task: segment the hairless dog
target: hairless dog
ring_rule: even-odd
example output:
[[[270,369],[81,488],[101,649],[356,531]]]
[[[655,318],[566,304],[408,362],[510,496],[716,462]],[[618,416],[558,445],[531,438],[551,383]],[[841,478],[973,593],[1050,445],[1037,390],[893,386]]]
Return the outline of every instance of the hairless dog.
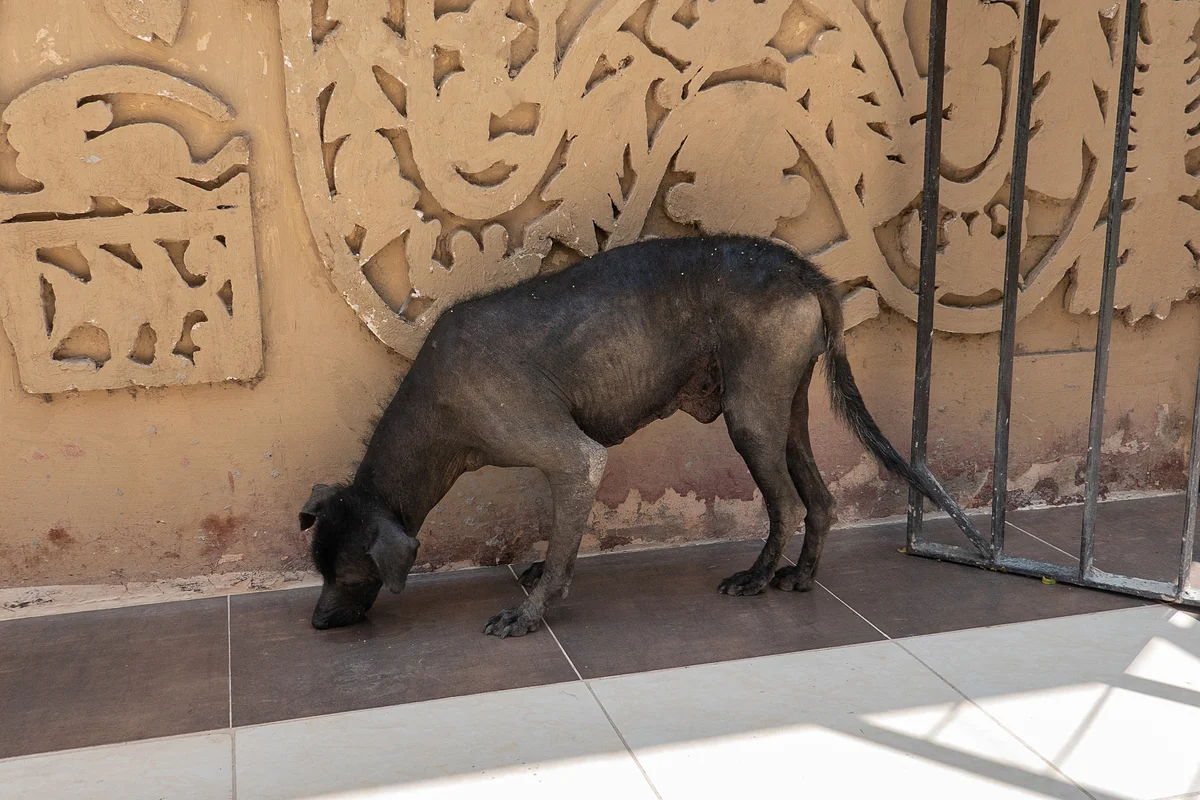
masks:
[[[456,305],[439,318],[375,430],[352,482],[338,487],[318,485],[300,513],[301,528],[312,529],[312,558],[325,580],[311,623],[322,630],[363,620],[382,587],[401,592],[418,553],[417,535],[426,517],[462,473],[485,466],[538,468],[553,492],[554,519],[545,560],[530,567],[520,578],[530,594],[521,605],[501,611],[486,623],[485,632],[504,638],[537,630],[548,605],[566,595],[589,513],[606,466],[606,450],[651,422],[682,410],[706,424],[723,415],[732,441],[763,496],[770,523],[768,541],[753,565],[720,581],[719,591],[734,596],[755,595],[770,585],[789,592],[811,590],[835,505],[813,457],[808,429],[810,379],[821,355],[833,408],[877,461],[958,518],[962,512],[927,471],[913,470],[887,441],[866,409],[846,358],[841,307],[833,282],[808,261],[783,246],[759,239],[724,236],[649,240],[603,252],[561,272]],[[776,569],[786,542],[804,523],[805,535],[798,565]]]

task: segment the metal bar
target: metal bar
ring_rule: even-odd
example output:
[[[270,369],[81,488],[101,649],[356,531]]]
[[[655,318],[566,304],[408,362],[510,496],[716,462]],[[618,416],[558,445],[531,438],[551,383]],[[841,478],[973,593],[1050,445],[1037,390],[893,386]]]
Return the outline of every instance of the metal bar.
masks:
[[[1178,579],[1177,599],[1182,602],[1189,595],[1190,585],[1190,578],[1197,521],[1198,504],[1200,506],[1200,369],[1198,369],[1196,392],[1194,402],[1191,447],[1188,474],[1184,525],[1181,544],[1180,567]]]
[[[1178,598],[1174,582],[1152,580],[1129,576],[1110,574],[1093,568],[1087,575],[1081,575],[1075,565],[1056,564],[1001,554],[991,561],[981,557],[976,551],[961,547],[920,541],[916,546],[908,550],[908,554],[944,561],[1025,576],[1051,579],[1059,582],[1162,601],[1178,602],[1185,605],[1200,606],[1200,594],[1191,593]]]
[[[1084,512],[1078,570],[1081,578],[1086,577],[1093,568],[1095,527],[1098,504],[1101,449],[1114,298],[1130,124],[1140,18],[1140,0],[1126,0],[1126,8],[1120,81],[1115,128],[1112,173],[1108,211],[1103,279],[1098,316],[1096,352],[1090,417]]]
[[[946,31],[947,0],[932,0],[930,9],[925,148],[924,161],[922,227],[911,455],[910,462],[915,470],[925,470],[931,379],[936,258],[940,211],[940,171]],[[922,526],[923,496],[910,487],[907,532],[907,540],[910,547],[916,542]]]
[[[1006,507],[1017,302],[1019,293],[1021,242],[1034,77],[1034,68],[1040,17],[1040,0],[1025,0],[1024,5],[1014,142],[1012,160],[1007,232],[1002,321],[1000,334],[995,439],[994,449],[991,536],[993,554],[1003,552]]]

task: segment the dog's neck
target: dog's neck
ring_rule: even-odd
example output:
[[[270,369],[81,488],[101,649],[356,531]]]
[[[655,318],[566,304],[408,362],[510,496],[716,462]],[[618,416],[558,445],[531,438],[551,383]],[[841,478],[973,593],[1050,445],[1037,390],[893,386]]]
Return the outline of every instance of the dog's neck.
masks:
[[[355,482],[386,505],[399,519],[410,536],[416,536],[430,512],[468,468],[469,452],[457,443],[447,440],[446,433],[439,424],[433,405],[405,393],[396,400],[374,435],[356,475]]]

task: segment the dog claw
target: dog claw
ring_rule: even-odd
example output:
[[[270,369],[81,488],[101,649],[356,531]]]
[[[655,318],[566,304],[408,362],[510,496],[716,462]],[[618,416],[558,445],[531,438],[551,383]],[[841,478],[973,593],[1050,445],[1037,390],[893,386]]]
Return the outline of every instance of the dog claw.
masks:
[[[511,636],[521,636],[537,630],[541,623],[540,617],[533,617],[519,608],[507,609],[492,617],[485,626],[484,633],[488,635],[494,635],[502,639]]]
[[[732,596],[747,596],[759,594],[767,586],[767,580],[765,576],[761,576],[750,570],[736,573],[720,582],[718,592]]]
[[[789,566],[778,569],[771,581],[772,587],[785,591],[805,592],[813,589],[814,581],[811,573],[805,574],[799,566]]]

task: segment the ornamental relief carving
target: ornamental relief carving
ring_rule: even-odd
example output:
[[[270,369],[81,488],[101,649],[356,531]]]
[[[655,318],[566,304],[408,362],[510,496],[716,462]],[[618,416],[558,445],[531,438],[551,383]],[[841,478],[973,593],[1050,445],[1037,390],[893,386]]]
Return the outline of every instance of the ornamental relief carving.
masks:
[[[248,140],[234,130],[234,110],[199,85],[144,66],[116,64],[82,69],[30,87],[4,105],[0,123],[23,185],[0,189],[0,318],[16,353],[22,386],[31,393],[214,382],[255,378],[262,371],[262,338],[258,281],[250,203]],[[193,144],[202,140],[212,144],[196,152]],[[156,35],[175,35],[166,28],[156,28]]]
[[[810,255],[839,280],[862,288],[854,295],[860,322],[877,300],[914,318],[924,120],[927,4],[897,0],[764,0],[569,0],[533,3],[522,0],[288,0],[281,5],[292,144],[309,219],[335,282],[372,331],[396,350],[411,357],[438,311],[458,298],[510,284],[641,236],[727,231],[778,237]],[[1025,316],[1070,274],[1072,312],[1094,310],[1108,173],[1121,6],[1109,0],[1046,0],[1040,34],[1018,315]],[[1007,3],[960,3],[950,10],[945,94],[942,211],[936,325],[947,332],[981,333],[998,329],[1020,14]],[[1167,154],[1145,146],[1147,188],[1170,179],[1174,198],[1137,199],[1140,181],[1131,177],[1132,215],[1188,217],[1195,209],[1193,138],[1196,6],[1175,0],[1147,4],[1146,45],[1135,112],[1150,104],[1163,127],[1140,134],[1175,144]],[[1158,314],[1198,285],[1195,254],[1185,242],[1152,236],[1135,241],[1136,220],[1127,239],[1170,266],[1148,258],[1119,286],[1118,304],[1131,318]]]
[[[881,304],[915,318],[924,126],[928,0],[283,0],[279,8],[290,147],[314,239],[339,291],[380,340],[411,359],[440,311],[461,298],[501,288],[638,238],[723,231],[774,237],[807,254],[847,288],[847,325],[875,316]],[[0,188],[1,313],[27,390],[41,392],[253,378],[262,371],[261,323],[249,193],[250,149],[230,107],[195,81],[145,66],[118,63],[84,68],[0,99],[0,138],[20,180]],[[1065,281],[1067,312],[1095,313],[1098,300],[1118,63],[1120,4],[1109,0],[1042,0],[1018,312],[1024,318]],[[1018,3],[951,3],[947,45],[936,327],[946,332],[985,333],[999,329],[1020,22]],[[1191,239],[1200,202],[1200,64],[1196,48],[1200,6],[1187,0],[1150,0],[1144,6],[1117,299],[1127,321],[1162,316],[1200,286],[1199,249]],[[114,35],[171,48],[190,14],[186,0],[96,1]]]

